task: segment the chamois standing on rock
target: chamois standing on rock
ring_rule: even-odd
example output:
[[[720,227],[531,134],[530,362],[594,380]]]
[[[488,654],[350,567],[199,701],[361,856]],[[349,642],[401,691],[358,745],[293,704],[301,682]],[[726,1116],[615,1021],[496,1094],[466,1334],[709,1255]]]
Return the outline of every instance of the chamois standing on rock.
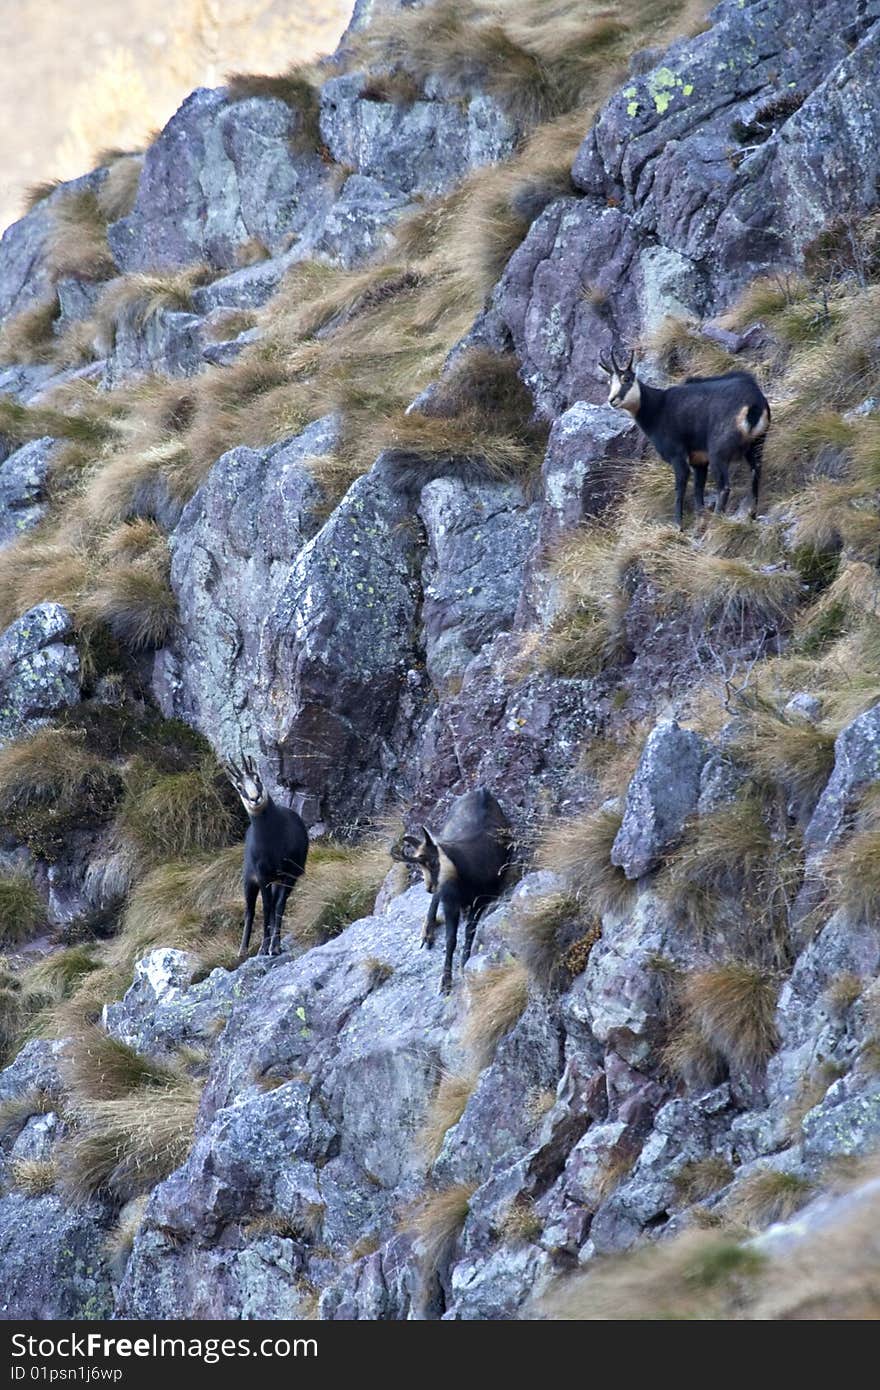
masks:
[[[433,946],[438,909],[442,907],[446,931],[446,951],[440,993],[448,993],[452,986],[452,969],[461,912],[467,913],[462,967],[470,957],[478,919],[502,891],[505,875],[511,863],[513,847],[511,825],[496,798],[484,787],[458,797],[454,803],[439,835],[436,839],[426,826],[422,827],[423,837],[404,835],[402,850],[392,852],[395,857],[422,870],[426,887],[432,896],[422,935],[422,945]]]
[[[710,377],[688,377],[682,385],[661,389],[640,381],[633,369],[633,352],[624,366],[619,365],[612,350],[609,361],[600,356],[599,365],[610,377],[608,405],[628,411],[663,459],[672,465],[675,475],[675,519],[680,528],[683,523],[683,505],[689,470],[693,467],[695,507],[698,512],[703,509],[707,471],[710,466],[717,486],[716,511],[724,512],[730,494],[729,467],[736,458],[743,456],[751,468],[752,520],[757,514],[763,449],[771,418],[770,406],[753,375],[741,370]]]
[[[276,956],[280,954],[281,923],[290,892],[305,868],[309,845],[308,833],[302,818],[291,809],[278,806],[266,790],[253,760],[245,755],[241,767],[229,760],[223,765],[250,819],[245,841],[243,879],[245,917],[238,962],[246,960],[254,918],[257,896],[261,894],[263,911],[263,938],[258,954]]]

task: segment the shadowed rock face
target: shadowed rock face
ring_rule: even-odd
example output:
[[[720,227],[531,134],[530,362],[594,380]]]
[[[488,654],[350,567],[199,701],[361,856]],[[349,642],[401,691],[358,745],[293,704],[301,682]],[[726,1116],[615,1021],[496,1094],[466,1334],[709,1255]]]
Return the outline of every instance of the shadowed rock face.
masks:
[[[418,944],[429,898],[389,877],[372,911],[326,944],[198,977],[195,957],[160,946],[139,962],[125,996],[104,1008],[101,1027],[157,1061],[205,1052],[205,1083],[190,1157],[151,1192],[130,1258],[110,1277],[103,1242],[118,1213],[102,1201],[72,1208],[56,1191],[30,1198],[17,1186],[18,1162],[64,1160],[66,1083],[57,1044],[30,1042],[0,1077],[0,1100],[18,1106],[21,1121],[0,1129],[0,1247],[6,1316],[167,1318],[496,1319],[520,1317],[558,1272],[694,1224],[688,1176],[708,1159],[720,1181],[701,1201],[712,1210],[767,1171],[800,1184],[819,1183],[830,1160],[875,1148],[880,1132],[880,1084],[869,1060],[877,1021],[869,998],[835,998],[841,977],[867,991],[880,969],[877,925],[822,908],[809,888],[785,908],[795,928],[791,968],[759,942],[781,983],[774,1024],[780,1044],[766,1068],[717,1051],[673,1081],[666,1060],[682,977],[737,958],[741,913],[734,872],[700,931],[656,880],[656,866],[744,795],[749,769],[736,759],[736,722],[709,741],[669,717],[694,670],[694,632],[664,609],[634,556],[625,633],[634,655],[619,677],[559,678],[538,660],[565,598],[552,555],[585,524],[602,533],[604,511],[630,488],[645,447],[628,415],[608,409],[597,357],[613,342],[644,336],[667,315],[713,316],[761,270],[796,267],[807,243],[834,218],[876,206],[878,0],[724,0],[703,34],[641,57],[585,135],[571,174],[576,192],[541,209],[463,345],[514,357],[550,434],[541,476],[524,485],[487,476],[478,461],[452,457],[427,484],[406,491],[386,454],[332,506],[322,490],[321,460],[338,446],[340,422],[329,414],[264,450],[235,446],[218,458],[183,512],[170,496],[138,499],[169,533],[179,625],[151,671],[157,703],[202,731],[220,755],[257,757],[271,785],[315,826],[343,835],[401,800],[415,822],[437,827],[455,795],[485,785],[500,799],[526,849],[537,825],[601,806],[621,824],[600,868],[613,878],[572,904],[557,873],[531,871],[480,924],[475,955],[449,998],[439,996],[440,961]],[[302,113],[279,101],[199,91],[187,100],[146,155],[134,210],[109,230],[121,271],[211,263],[219,277],[193,293],[190,310],[120,315],[106,363],[93,364],[106,387],[151,372],[180,377],[230,364],[259,327],[212,342],[213,314],[265,305],[300,258],[346,268],[366,265],[404,210],[510,152],[516,133],[489,98],[382,103],[364,98],[362,75],[334,73],[318,94],[325,155],[301,151]],[[0,635],[0,742],[80,700],[80,665],[67,610],[45,602]],[[538,968],[478,1060],[462,1036],[471,994],[502,978],[528,906],[555,892],[568,965],[549,985]],[[808,885],[879,779],[877,706],[840,732],[828,785],[803,812]],[[106,903],[116,847],[85,837],[45,873],[58,921]],[[45,293],[49,199],[7,234],[0,250],[0,309],[27,305]],[[50,438],[2,448],[0,539],[40,520]],[[629,719],[645,722],[644,750],[620,797],[606,802],[590,757],[620,730],[620,693]],[[436,1193],[458,1197],[442,1252],[429,1268],[410,1205]],[[3,370],[0,389],[26,401],[68,376],[53,366],[24,363]],[[460,1083],[431,1155],[421,1136],[441,1085]],[[59,295],[68,320],[90,313],[91,291],[72,281]],[[33,872],[28,855],[2,841],[2,872]],[[269,258],[240,269],[238,250],[256,237]],[[819,720],[808,692],[785,718]],[[810,1207],[805,1220],[819,1232],[827,1214]],[[353,29],[379,5],[363,0]],[[799,1241],[790,1228],[763,1240]],[[738,655],[758,650],[747,632]]]

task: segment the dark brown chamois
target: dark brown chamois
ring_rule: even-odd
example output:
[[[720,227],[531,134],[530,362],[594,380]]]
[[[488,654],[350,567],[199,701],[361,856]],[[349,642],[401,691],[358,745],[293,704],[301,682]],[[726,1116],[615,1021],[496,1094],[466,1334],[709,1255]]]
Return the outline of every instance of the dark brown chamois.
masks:
[[[432,897],[422,935],[422,945],[433,946],[438,909],[442,907],[446,933],[446,948],[440,992],[450,992],[452,985],[452,969],[461,912],[467,913],[462,967],[469,958],[479,917],[501,892],[513,853],[512,828],[496,798],[484,787],[458,797],[454,803],[437,838],[424,825],[422,838],[409,835],[404,837],[402,850],[394,851],[394,857],[421,868],[426,886]]]
[[[280,953],[281,923],[290,892],[305,868],[309,845],[308,831],[301,817],[294,810],[278,806],[266,790],[252,758],[243,757],[241,767],[230,761],[225,762],[225,769],[248,814],[250,821],[245,840],[243,879],[245,906],[244,926],[239,955],[240,962],[246,958],[254,919],[257,896],[261,894],[263,911],[263,938],[258,954],[276,956]]]
[[[710,466],[717,489],[715,511],[724,512],[730,493],[729,467],[738,458],[743,457],[751,468],[752,519],[757,513],[763,450],[771,419],[770,406],[753,375],[740,370],[713,377],[688,377],[683,384],[664,389],[639,381],[633,368],[633,352],[624,366],[618,365],[613,350],[608,361],[600,356],[599,365],[610,377],[608,405],[628,411],[663,459],[672,465],[675,475],[675,519],[682,526],[684,496],[691,467],[694,473],[695,509],[703,510],[706,475]]]

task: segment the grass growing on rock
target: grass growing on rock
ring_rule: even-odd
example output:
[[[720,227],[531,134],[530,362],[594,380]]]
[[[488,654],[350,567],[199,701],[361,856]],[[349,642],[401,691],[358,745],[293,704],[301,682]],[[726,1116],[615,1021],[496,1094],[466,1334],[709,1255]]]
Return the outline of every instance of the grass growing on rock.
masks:
[[[731,1215],[748,1227],[760,1229],[774,1222],[787,1220],[808,1201],[813,1191],[813,1184],[804,1176],[767,1168],[747,1175],[734,1189],[726,1205]]]
[[[633,902],[635,890],[622,871],[611,863],[611,850],[622,821],[622,811],[612,806],[603,806],[559,823],[546,831],[538,850],[538,865],[561,875],[577,902],[591,912],[620,912]]]
[[[468,1010],[461,1038],[480,1071],[492,1062],[499,1042],[515,1026],[525,1009],[528,1001],[528,977],[525,967],[518,961],[512,960],[503,964],[488,967],[482,971],[471,975],[468,981]]]
[[[46,920],[46,908],[42,898],[29,877],[23,873],[0,875],[0,945],[15,945],[30,938]]]
[[[762,1067],[776,1049],[779,1041],[775,1020],[778,980],[768,972],[748,962],[730,961],[685,974],[682,981],[682,996],[685,1015],[691,1027],[734,1068],[756,1071]]]
[[[334,843],[317,843],[310,848],[306,872],[293,889],[285,916],[285,924],[298,941],[312,945],[331,939],[353,922],[370,914],[380,887],[390,865],[387,846],[383,837],[377,836],[356,847]]]
[[[429,1193],[402,1216],[400,1228],[415,1237],[424,1269],[432,1274],[448,1263],[468,1213],[470,1200],[476,1187],[475,1183],[460,1183]]]
[[[459,1122],[477,1082],[478,1072],[444,1072],[430,1104],[427,1116],[418,1136],[417,1143],[420,1150],[431,1163],[435,1161],[441,1150],[447,1132]]]

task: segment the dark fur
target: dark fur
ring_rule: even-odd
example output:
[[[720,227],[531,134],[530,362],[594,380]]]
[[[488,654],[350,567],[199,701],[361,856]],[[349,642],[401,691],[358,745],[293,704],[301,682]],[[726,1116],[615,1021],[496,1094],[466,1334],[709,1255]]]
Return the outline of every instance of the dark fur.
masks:
[[[302,819],[294,810],[278,806],[268,794],[264,804],[257,812],[249,812],[250,822],[246,835],[243,876],[245,915],[239,957],[242,962],[247,956],[258,894],[262,898],[263,918],[263,938],[258,954],[274,956],[280,954],[281,923],[290,892],[305,869],[309,845],[308,831]],[[253,764],[246,761],[247,776],[262,790],[262,782]],[[239,769],[230,764],[226,770],[238,791],[241,785]]]
[[[771,417],[769,404],[753,375],[741,370],[718,376],[689,378],[681,385],[664,390],[639,381],[641,400],[634,419],[663,459],[672,465],[675,475],[675,515],[677,524],[682,525],[684,496],[691,467],[694,473],[695,508],[702,511],[707,473],[710,466],[717,489],[716,511],[724,512],[730,493],[729,467],[738,458],[744,458],[751,470],[752,518],[757,512],[763,452]],[[766,410],[767,430],[752,442],[744,439],[737,427],[737,416],[745,406],[747,427],[754,430]],[[619,370],[621,399],[637,379],[631,365]]]
[[[438,909],[442,908],[446,931],[446,947],[440,992],[449,992],[452,984],[452,968],[461,913],[467,913],[462,965],[470,958],[478,919],[500,893],[512,858],[512,827],[496,798],[484,787],[456,799],[437,839],[423,826],[423,838],[413,854],[405,850],[396,857],[420,867],[432,896],[422,938],[424,945],[432,946],[436,929]],[[444,866],[443,855],[449,863]]]

